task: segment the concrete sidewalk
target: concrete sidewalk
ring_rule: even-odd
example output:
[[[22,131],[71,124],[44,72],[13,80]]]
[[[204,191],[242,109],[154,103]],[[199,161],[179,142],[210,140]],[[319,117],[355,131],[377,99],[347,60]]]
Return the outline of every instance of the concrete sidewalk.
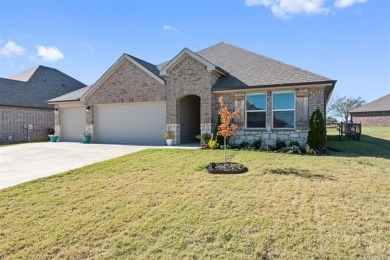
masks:
[[[62,142],[56,143],[47,142],[43,143],[32,143],[13,145],[0,147],[0,189],[15,185],[35,179],[61,173],[76,168],[117,157],[127,154],[143,150],[152,147],[148,146],[118,145],[70,143]]]

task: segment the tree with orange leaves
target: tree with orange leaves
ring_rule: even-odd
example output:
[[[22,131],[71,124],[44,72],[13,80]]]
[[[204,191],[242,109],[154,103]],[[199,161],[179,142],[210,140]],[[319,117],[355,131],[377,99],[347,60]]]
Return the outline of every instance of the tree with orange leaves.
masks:
[[[218,127],[218,135],[223,136],[224,140],[224,160],[226,164],[226,141],[228,137],[232,136],[237,129],[238,129],[238,125],[233,123],[232,120],[235,118],[239,118],[241,114],[241,109],[239,108],[233,112],[230,112],[224,102],[223,96],[220,96],[218,100],[220,104],[221,108],[220,107],[219,114],[221,119],[221,123]]]

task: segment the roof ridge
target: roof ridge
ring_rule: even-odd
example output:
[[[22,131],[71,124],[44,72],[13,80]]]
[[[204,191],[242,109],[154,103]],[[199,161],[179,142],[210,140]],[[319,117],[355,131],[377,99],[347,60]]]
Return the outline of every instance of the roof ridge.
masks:
[[[157,65],[147,61],[138,57],[132,55],[126,52],[123,54],[127,55],[132,58],[138,60],[140,60],[151,65],[157,66]]]

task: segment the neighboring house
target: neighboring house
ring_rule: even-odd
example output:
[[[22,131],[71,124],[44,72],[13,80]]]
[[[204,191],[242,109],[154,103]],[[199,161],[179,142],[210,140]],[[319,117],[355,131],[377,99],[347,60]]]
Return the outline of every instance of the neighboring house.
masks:
[[[53,105],[49,105],[46,101],[53,98],[85,86],[86,85],[65,74],[53,68],[42,66],[38,66],[7,78],[0,78],[0,142],[44,141],[48,139],[48,129],[54,127],[54,109]]]
[[[350,112],[351,116],[351,121],[355,123],[362,123],[363,126],[390,126],[390,93],[378,99],[364,105],[358,108],[357,108]]]
[[[197,52],[185,48],[171,60],[159,65],[154,65],[128,54],[123,54],[95,84],[87,88],[50,100],[60,110],[57,115],[55,128],[62,141],[79,141],[81,133],[87,131],[91,133],[93,142],[110,143],[155,144],[163,144],[162,131],[168,129],[174,131],[174,144],[194,142],[197,134],[212,132],[217,121],[219,108],[218,97],[224,95],[225,103],[232,109],[240,107],[243,113],[240,119],[235,121],[240,127],[232,141],[238,144],[244,140],[250,142],[261,137],[265,144],[274,144],[277,138],[285,140],[295,140],[304,145],[307,138],[309,116],[318,107],[325,116],[326,104],[335,85],[336,81],[222,42],[218,44]]]

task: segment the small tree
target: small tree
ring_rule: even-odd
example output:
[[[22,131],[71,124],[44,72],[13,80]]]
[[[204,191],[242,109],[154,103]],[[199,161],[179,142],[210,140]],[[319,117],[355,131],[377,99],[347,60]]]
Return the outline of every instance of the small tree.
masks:
[[[313,113],[311,116],[309,123],[309,129],[307,143],[311,149],[312,149],[316,152],[318,152],[324,148],[326,143],[326,128],[324,119],[322,114],[320,110],[317,108]]]
[[[218,127],[218,135],[223,136],[224,140],[224,161],[226,164],[226,139],[234,134],[234,132],[238,129],[238,125],[231,122],[235,118],[239,118],[241,114],[241,109],[239,108],[235,111],[234,112],[230,112],[225,104],[222,96],[220,96],[218,101],[219,101],[221,107],[219,111],[220,119],[221,117],[221,122],[219,126]]]
[[[331,101],[328,106],[328,110],[329,114],[331,114],[337,117],[341,117],[344,122],[348,122],[349,115],[351,111],[365,104],[365,102],[361,97],[355,98],[344,96],[343,97],[335,96],[336,97],[332,97]]]

